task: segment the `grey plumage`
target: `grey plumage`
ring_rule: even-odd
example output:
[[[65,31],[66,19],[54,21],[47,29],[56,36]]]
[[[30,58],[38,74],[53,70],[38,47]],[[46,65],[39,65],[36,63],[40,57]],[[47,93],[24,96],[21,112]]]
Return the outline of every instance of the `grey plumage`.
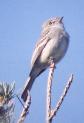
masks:
[[[56,18],[54,18],[49,20],[45,23],[43,24],[43,28],[40,39],[39,40],[36,45],[35,49],[32,56],[31,65],[31,72],[30,72],[28,80],[27,80],[22,94],[22,98],[25,102],[26,101],[27,95],[27,90],[29,90],[30,91],[34,81],[36,77],[40,75],[43,71],[47,69],[50,64],[50,61],[53,60],[56,65],[64,56],[67,50],[69,42],[69,36],[64,27],[64,25],[62,21],[62,18],[58,17]]]

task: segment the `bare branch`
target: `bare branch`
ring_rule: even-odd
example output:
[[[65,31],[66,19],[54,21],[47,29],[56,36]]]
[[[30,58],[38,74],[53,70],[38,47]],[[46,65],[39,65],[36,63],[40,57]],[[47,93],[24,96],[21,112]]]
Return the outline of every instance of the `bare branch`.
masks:
[[[68,81],[62,94],[57,104],[56,105],[55,109],[51,111],[51,113],[50,120],[54,119],[53,118],[57,113],[57,112],[62,104],[63,101],[72,83],[73,79],[73,75],[72,73]]]
[[[51,123],[52,122],[51,119],[49,119],[51,115],[51,93],[52,83],[53,75],[55,67],[55,66],[54,62],[53,62],[50,67],[49,75],[48,78],[47,91],[47,99],[46,103],[47,101],[46,105],[47,103],[46,108],[46,117],[47,123]]]
[[[23,123],[25,119],[27,114],[29,113],[29,109],[31,102],[31,96],[29,94],[28,96],[24,106],[21,114],[19,119],[17,123]]]

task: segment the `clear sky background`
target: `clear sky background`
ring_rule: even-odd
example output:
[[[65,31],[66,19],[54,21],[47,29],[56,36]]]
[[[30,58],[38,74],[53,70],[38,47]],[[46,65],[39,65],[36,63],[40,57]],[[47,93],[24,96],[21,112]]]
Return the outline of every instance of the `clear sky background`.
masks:
[[[56,117],[55,119],[54,117],[53,123],[84,123],[84,1],[82,0],[0,0],[0,81],[4,81],[10,83],[15,80],[16,84],[16,92],[20,92],[20,91],[23,87],[24,83],[28,76],[31,67],[30,66],[30,61],[34,47],[35,44],[39,37],[41,30],[41,26],[43,22],[49,18],[57,16],[64,16],[64,21],[66,29],[69,32],[70,36],[70,45],[67,53],[63,60],[57,65],[57,69],[55,70],[53,82],[53,89],[52,93],[53,97],[52,106],[54,107],[64,87],[67,80],[71,73],[75,74],[74,75],[74,80],[72,85],[64,101],[62,106],[59,111]],[[25,121],[25,123],[29,122],[30,123],[45,123],[46,107],[46,88],[47,82],[48,70],[46,70],[42,75],[37,78],[31,92],[32,98],[32,103],[30,109],[30,113],[27,117]],[[17,119],[19,116],[22,107],[18,100],[16,100],[15,118]]]

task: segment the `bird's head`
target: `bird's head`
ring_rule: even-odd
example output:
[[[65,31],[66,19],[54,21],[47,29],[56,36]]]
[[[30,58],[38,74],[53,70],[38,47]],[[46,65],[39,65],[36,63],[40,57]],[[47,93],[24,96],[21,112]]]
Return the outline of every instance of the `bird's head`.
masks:
[[[63,17],[54,17],[56,18],[52,18],[48,20],[45,22],[44,23],[42,27],[43,29],[47,28],[58,27],[64,28],[63,19]]]

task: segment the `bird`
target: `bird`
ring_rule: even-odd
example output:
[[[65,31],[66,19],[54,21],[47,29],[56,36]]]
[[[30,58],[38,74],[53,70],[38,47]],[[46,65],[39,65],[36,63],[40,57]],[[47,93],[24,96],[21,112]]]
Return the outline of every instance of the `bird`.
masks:
[[[70,40],[69,42],[70,37],[68,33],[65,28],[63,20],[64,17],[60,17],[56,16],[58,17],[51,18],[44,22],[42,26],[42,29],[40,37],[36,44],[31,60],[31,70],[29,74],[29,76],[25,84],[22,92],[21,97],[25,103],[26,100],[28,95],[28,91],[29,93],[30,91],[35,80],[35,79],[49,67],[51,63],[52,60],[55,65],[65,56],[65,55],[69,45]]]

